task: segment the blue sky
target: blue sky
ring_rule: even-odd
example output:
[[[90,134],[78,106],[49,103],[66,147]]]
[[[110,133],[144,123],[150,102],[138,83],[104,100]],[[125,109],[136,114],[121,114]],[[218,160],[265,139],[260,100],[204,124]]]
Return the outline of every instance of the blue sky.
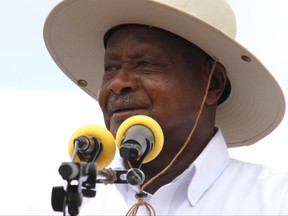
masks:
[[[97,124],[104,125],[99,105],[75,85],[63,74],[50,57],[45,47],[42,34],[44,21],[49,12],[59,1],[55,0],[0,0],[0,96],[1,100],[0,113],[0,128],[2,152],[0,159],[1,170],[7,177],[0,180],[2,198],[6,204],[6,208],[1,207],[0,214],[16,213],[11,211],[16,201],[14,197],[5,199],[10,195],[10,186],[19,192],[19,198],[22,204],[21,193],[25,195],[31,193],[28,186],[42,189],[50,193],[51,187],[46,185],[60,185],[64,182],[59,178],[57,170],[61,162],[68,160],[67,143],[73,131],[86,124]],[[288,94],[287,76],[288,68],[287,60],[288,56],[288,30],[286,22],[288,18],[288,0],[229,0],[236,14],[238,25],[237,40],[257,56],[272,73],[282,88],[287,102]],[[237,148],[229,150],[231,155],[242,160],[258,163],[264,163],[280,169],[288,170],[287,145],[288,136],[287,132],[288,124],[287,113],[282,123],[273,133],[258,143],[248,147]],[[26,199],[33,199],[32,194]],[[36,169],[39,165],[42,169]]]

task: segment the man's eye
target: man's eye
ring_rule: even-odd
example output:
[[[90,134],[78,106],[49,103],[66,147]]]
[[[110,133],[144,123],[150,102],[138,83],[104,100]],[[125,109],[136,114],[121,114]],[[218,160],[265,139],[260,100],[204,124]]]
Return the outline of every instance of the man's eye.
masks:
[[[116,71],[120,68],[119,67],[110,65],[106,65],[108,66],[105,66],[105,72],[111,72]]]
[[[140,62],[136,65],[139,67],[146,68],[150,68],[158,66],[154,63],[146,61],[142,61],[144,62]]]

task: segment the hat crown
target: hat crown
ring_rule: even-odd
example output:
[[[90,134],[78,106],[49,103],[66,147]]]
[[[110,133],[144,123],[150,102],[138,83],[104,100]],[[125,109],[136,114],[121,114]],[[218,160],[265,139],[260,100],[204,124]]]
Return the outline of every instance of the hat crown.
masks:
[[[232,9],[228,3],[224,0],[155,0],[153,1],[161,3],[165,5],[169,5],[179,10],[187,13],[198,18],[198,19],[203,21],[216,28],[232,38],[235,39],[236,35],[237,26],[236,25],[236,18],[234,13]]]

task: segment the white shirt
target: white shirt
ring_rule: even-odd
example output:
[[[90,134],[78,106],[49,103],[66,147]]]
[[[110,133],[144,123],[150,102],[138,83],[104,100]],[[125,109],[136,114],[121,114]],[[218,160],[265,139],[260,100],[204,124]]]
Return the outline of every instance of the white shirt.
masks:
[[[186,170],[172,182],[159,188],[152,196],[150,193],[146,200],[149,204],[153,206],[157,215],[239,215],[243,214],[248,215],[288,215],[288,174],[279,172],[262,165],[251,164],[232,159],[229,157],[225,141],[220,130],[218,131],[203,151],[187,170]],[[137,202],[135,195],[137,191],[135,188],[126,184],[102,185],[97,184],[97,194],[95,198],[85,198],[80,209],[80,215],[125,215],[131,206]],[[143,206],[138,209],[138,215],[147,215],[147,210]]]

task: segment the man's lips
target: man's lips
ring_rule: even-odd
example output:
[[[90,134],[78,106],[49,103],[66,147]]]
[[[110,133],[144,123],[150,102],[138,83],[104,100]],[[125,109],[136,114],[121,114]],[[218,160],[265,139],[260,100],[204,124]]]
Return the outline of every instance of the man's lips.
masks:
[[[135,115],[143,113],[141,114],[143,114],[144,109],[140,107],[135,107],[131,108],[127,108],[119,109],[115,109],[112,113],[111,117],[115,122],[122,121],[123,121],[128,118]]]

